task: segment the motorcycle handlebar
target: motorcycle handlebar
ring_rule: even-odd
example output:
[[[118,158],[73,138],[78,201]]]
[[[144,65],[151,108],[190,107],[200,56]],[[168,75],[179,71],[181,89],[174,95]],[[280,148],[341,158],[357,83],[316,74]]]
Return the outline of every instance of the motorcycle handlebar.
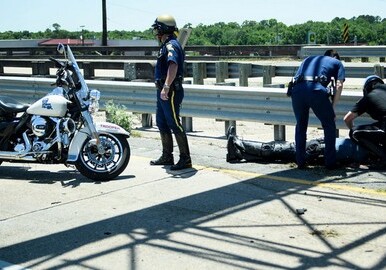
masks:
[[[49,61],[50,59],[53,63],[54,62],[56,68],[63,68],[65,65],[65,63],[56,59],[52,57],[49,57]]]

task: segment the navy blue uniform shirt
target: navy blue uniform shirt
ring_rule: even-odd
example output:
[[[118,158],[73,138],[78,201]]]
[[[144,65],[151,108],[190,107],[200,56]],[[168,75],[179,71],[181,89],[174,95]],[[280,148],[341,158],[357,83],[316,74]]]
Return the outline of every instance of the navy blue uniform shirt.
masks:
[[[336,80],[345,81],[345,70],[343,64],[338,60],[332,57],[328,56],[310,56],[305,59],[302,63],[298,69],[294,79],[300,78],[301,76],[308,77],[318,77],[325,76],[327,80],[325,83],[305,81],[296,84],[293,91],[297,91],[305,88],[309,88],[312,90],[319,90],[328,91],[326,87],[331,81],[331,78],[334,78],[336,82]]]
[[[185,59],[185,54],[180,44],[174,36],[170,36],[162,45],[159,52],[155,69],[155,80],[163,80],[166,78],[168,67],[169,62],[171,61],[177,64],[178,68],[176,78],[183,76],[183,67]]]

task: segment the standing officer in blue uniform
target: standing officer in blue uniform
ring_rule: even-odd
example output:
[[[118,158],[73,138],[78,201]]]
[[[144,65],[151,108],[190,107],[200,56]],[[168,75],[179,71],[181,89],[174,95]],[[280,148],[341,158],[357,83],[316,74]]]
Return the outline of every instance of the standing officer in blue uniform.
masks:
[[[294,80],[293,88],[291,93],[293,110],[296,118],[295,142],[296,146],[296,162],[299,169],[306,168],[306,148],[307,132],[309,117],[309,109],[311,108],[321,123],[324,130],[325,153],[324,154],[326,169],[334,169],[336,166],[336,152],[335,148],[336,136],[336,131],[335,114],[334,109],[340,98],[345,78],[345,70],[343,65],[338,59],[334,58],[333,52],[329,49],[324,56],[311,56],[306,58],[301,64],[295,75]],[[330,94],[327,87],[333,78],[336,83],[336,92],[331,103],[330,98]]]
[[[161,45],[155,68],[155,81],[157,89],[157,99],[156,122],[160,132],[162,147],[162,155],[156,160],[150,162],[151,165],[171,165],[170,170],[179,170],[192,167],[192,164],[187,137],[184,129],[180,121],[180,107],[184,97],[184,90],[182,86],[184,61],[185,55],[184,51],[177,39],[175,34],[178,30],[175,19],[169,15],[159,15],[152,26],[153,31]],[[180,160],[174,165],[173,148],[173,141],[171,131],[173,131],[180,153]]]

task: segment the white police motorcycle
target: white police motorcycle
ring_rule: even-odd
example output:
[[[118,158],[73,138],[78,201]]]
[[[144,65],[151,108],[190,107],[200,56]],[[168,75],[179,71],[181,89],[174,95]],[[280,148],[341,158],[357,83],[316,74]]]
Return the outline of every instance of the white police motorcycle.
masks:
[[[54,62],[57,69],[55,87],[49,94],[30,105],[23,104],[8,96],[0,96],[0,165],[2,161],[74,165],[81,174],[88,178],[98,181],[107,181],[115,178],[123,172],[128,164],[130,157],[130,147],[128,141],[129,133],[116,124],[104,122],[95,124],[92,114],[98,110],[100,94],[99,90],[90,90],[87,85],[81,73],[75,58],[69,46],[59,44],[57,50],[66,57],[64,62],[50,57],[50,60]]]

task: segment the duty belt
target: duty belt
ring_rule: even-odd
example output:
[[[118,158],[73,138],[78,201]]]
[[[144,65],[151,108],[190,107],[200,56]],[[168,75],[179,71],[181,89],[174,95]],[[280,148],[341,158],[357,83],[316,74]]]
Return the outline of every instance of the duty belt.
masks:
[[[323,76],[299,76],[299,77],[295,82],[295,83],[299,83],[305,81],[314,82],[318,82],[323,84],[327,84],[328,81],[326,76],[322,75]]]
[[[183,79],[180,75],[180,77],[175,78],[173,82],[172,82],[170,86],[174,86],[173,87],[178,89],[178,88],[182,83]],[[157,80],[154,82],[156,87],[161,90],[162,90],[163,87],[165,83],[165,79],[159,79],[161,80]]]
[[[183,81],[183,77],[182,76],[178,76],[180,77],[175,78],[171,85],[172,86],[177,87],[175,86],[181,85]],[[165,79],[158,79],[160,80],[156,80],[155,83],[156,87],[161,90],[163,88],[165,81]]]
[[[304,76],[303,78],[303,82],[304,81],[319,82],[319,77],[317,76]]]

